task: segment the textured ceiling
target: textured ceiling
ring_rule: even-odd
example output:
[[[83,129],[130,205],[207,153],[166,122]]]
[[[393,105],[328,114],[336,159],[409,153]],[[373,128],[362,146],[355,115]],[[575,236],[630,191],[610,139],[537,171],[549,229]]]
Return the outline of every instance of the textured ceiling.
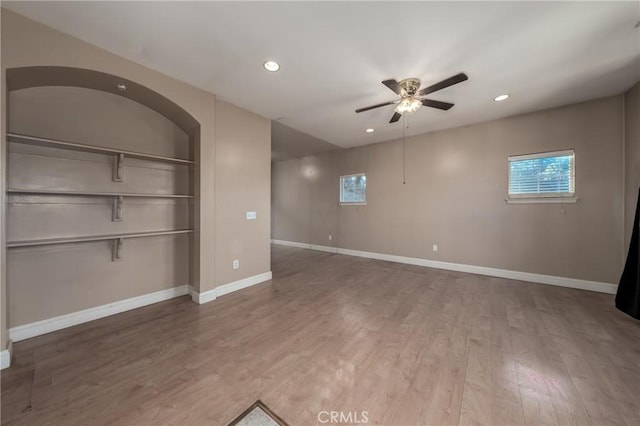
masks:
[[[382,79],[416,77],[428,85],[462,71],[468,74],[470,80],[432,95],[433,99],[455,102],[456,106],[447,112],[424,107],[407,117],[412,135],[620,93],[640,79],[640,30],[634,27],[640,18],[640,2],[410,2],[4,2],[2,6],[137,62],[214,93],[228,101],[297,130],[342,147],[351,147],[400,137],[402,124],[387,124],[394,108],[390,106],[355,115],[354,109],[394,99],[394,94],[381,84]],[[281,71],[269,74],[261,66],[266,59],[275,59],[281,63]],[[508,101],[496,104],[492,98],[501,93],[512,94]],[[377,129],[373,134],[363,132],[370,127]]]

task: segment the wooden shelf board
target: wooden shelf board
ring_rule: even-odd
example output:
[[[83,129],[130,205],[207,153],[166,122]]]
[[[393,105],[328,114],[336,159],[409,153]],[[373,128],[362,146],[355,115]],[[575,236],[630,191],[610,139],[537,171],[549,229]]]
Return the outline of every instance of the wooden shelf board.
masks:
[[[39,137],[25,135],[13,133],[7,133],[7,138],[8,142],[12,142],[49,147],[66,149],[85,152],[108,154],[122,154],[126,157],[155,161],[165,162],[177,164],[194,164],[194,161],[190,160],[155,155],[96,146],[89,145]]]
[[[128,197],[153,198],[194,198],[194,195],[170,194],[152,194],[130,193],[91,192],[87,191],[65,191],[51,190],[27,189],[9,188],[11,189],[7,189],[7,193],[14,194],[23,194],[46,195],[60,195],[85,196],[108,197],[115,197],[119,196]]]
[[[124,238],[136,238],[153,236],[170,235],[192,233],[194,229],[184,229],[182,230],[154,231],[149,232],[129,233],[103,235],[93,236],[71,237],[56,238],[32,240],[14,241],[7,242],[7,247],[10,248],[25,247],[57,244],[87,242],[109,240]]]

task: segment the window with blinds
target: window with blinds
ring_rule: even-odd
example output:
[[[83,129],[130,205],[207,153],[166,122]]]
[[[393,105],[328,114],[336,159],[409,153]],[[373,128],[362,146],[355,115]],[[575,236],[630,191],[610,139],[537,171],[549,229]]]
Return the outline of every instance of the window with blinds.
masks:
[[[512,156],[508,157],[509,165],[509,198],[531,198],[554,197],[573,197],[575,193],[575,154],[573,150],[558,151],[534,154]]]
[[[361,173],[359,174],[346,175],[340,177],[340,204],[366,204],[366,174]]]

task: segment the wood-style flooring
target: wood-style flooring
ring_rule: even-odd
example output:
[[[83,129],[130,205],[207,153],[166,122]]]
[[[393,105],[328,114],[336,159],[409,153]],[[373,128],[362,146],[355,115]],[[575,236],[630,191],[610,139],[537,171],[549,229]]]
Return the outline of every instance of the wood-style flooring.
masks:
[[[323,411],[340,411],[362,421],[364,410],[370,425],[446,425],[451,424],[526,425],[640,425],[640,323],[615,310],[611,295],[405,265],[279,246],[272,246],[273,281],[234,293],[200,306],[183,297],[14,344],[13,367],[2,372],[2,424],[225,425],[259,399],[292,426],[319,424],[318,414]]]

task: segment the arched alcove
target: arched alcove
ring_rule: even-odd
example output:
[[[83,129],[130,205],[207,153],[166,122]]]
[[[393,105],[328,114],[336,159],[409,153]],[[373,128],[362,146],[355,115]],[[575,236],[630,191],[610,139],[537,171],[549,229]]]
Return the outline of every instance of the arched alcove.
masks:
[[[10,68],[6,70],[7,86],[8,91],[45,86],[56,86],[79,87],[98,90],[111,93],[128,98],[145,106],[159,113],[174,123],[188,135],[193,136],[199,127],[198,121],[184,109],[166,97],[136,82],[110,74],[93,70],[69,67],[53,66],[31,66],[29,67]],[[125,90],[118,89],[124,84]]]
[[[136,82],[98,71],[68,67],[36,66],[7,69],[8,140],[9,144],[7,189],[8,243],[8,312],[13,341],[31,337],[28,331],[20,335],[21,326],[120,301],[154,294],[161,299],[186,293],[198,264],[192,235],[198,228],[194,205],[198,199],[194,177],[195,152],[200,139],[200,124],[187,111],[166,97]],[[137,118],[148,121],[145,126],[156,126],[179,144],[188,144],[173,151],[167,148],[167,140],[155,147],[150,137],[141,144],[138,131],[126,136],[126,124]],[[93,139],[86,129],[107,133],[110,117],[119,140],[111,142],[108,135],[98,134]],[[75,126],[83,131],[59,132],[61,126]],[[54,113],[48,121],[32,115]],[[59,111],[55,110],[55,99],[62,100]],[[96,122],[84,123],[93,116]]]

